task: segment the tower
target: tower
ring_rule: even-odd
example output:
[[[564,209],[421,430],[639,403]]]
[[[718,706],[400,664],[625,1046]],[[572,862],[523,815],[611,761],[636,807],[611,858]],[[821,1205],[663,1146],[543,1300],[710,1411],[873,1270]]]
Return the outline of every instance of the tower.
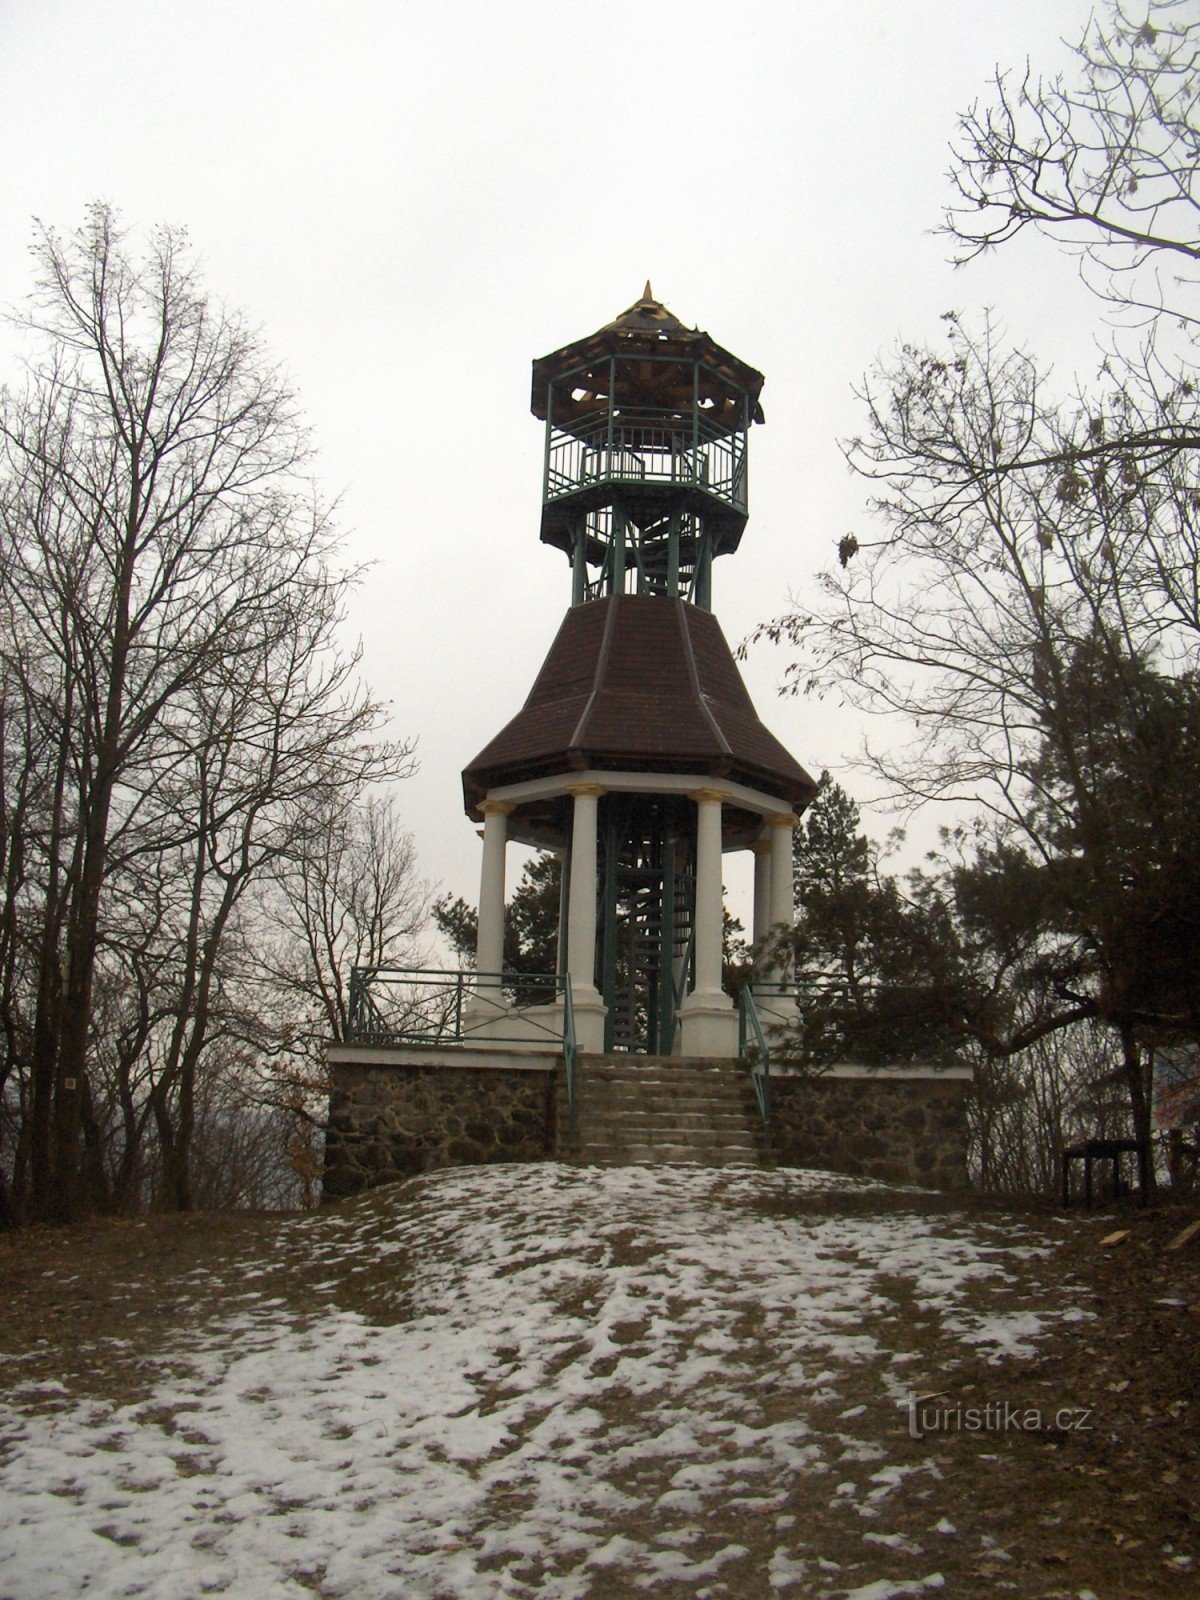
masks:
[[[532,411],[546,425],[541,538],[567,555],[571,574],[571,604],[523,708],[463,771],[467,815],[485,825],[476,964],[482,985],[502,967],[505,845],[509,839],[560,852],[564,867],[559,967],[569,975],[577,1036],[583,1049],[727,1057],[736,1053],[737,1019],[722,985],[722,852],[743,848],[755,851],[755,936],[792,917],[792,827],[817,785],[759,720],[712,609],[713,562],[737,550],[747,518],[747,444],[751,423],[761,422],[761,375],[699,330],[689,330],[653,298],[649,283],[642,298],[602,329],[533,363]]]

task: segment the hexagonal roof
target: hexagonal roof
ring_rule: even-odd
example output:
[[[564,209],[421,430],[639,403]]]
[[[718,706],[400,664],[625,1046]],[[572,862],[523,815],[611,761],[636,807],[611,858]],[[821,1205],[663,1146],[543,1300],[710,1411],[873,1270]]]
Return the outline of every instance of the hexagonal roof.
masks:
[[[615,354],[648,357],[659,355],[685,355],[710,367],[748,393],[753,421],[765,421],[759,398],[764,379],[762,374],[716,343],[707,332],[688,328],[653,296],[649,281],[642,297],[603,328],[533,362],[531,409],[540,420],[546,420],[550,385],[560,376],[600,358]]]
[[[816,790],[816,783],[760,721],[716,617],[677,598],[618,595],[570,608],[523,708],[463,771],[464,799],[472,815],[488,791],[507,784],[589,768],[689,774],[738,781],[803,809]]]

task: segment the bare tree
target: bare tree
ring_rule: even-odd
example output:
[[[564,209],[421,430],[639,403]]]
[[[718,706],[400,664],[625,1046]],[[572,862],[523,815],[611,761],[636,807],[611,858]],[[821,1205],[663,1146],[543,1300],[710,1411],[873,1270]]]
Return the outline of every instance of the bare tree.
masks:
[[[793,646],[792,690],[837,688],[860,707],[889,715],[895,739],[872,746],[867,761],[892,798],[907,806],[940,799],[982,807],[992,820],[980,837],[973,891],[1021,914],[1020,936],[980,919],[978,948],[1021,998],[1000,1009],[956,1003],[952,1021],[998,1058],[1028,1049],[1051,1033],[1096,1019],[1110,1030],[1137,1132],[1148,1138],[1151,1113],[1146,1043],[1157,1028],[1193,1029],[1194,998],[1186,982],[1161,983],[1165,929],[1179,947],[1200,951],[1192,905],[1200,896],[1200,841],[1192,819],[1200,702],[1193,670],[1200,657],[1194,600],[1197,458],[1176,455],[1167,471],[1047,468],[993,475],[986,463],[1067,432],[1033,362],[950,320],[943,350],[907,346],[867,383],[869,430],[848,448],[853,465],[881,486],[874,500],[879,535],[843,541],[840,564],[823,574],[817,602],[761,630]]]
[[[1199,319],[1188,301],[1200,255],[1200,182],[1196,157],[1200,126],[1200,20],[1190,0],[1154,0],[1134,17],[1122,3],[1110,4],[1074,48],[1075,69],[1071,77],[1035,78],[1028,66],[1020,77],[997,72],[992,103],[974,106],[961,118],[951,174],[957,197],[946,214],[945,231],[958,242],[961,263],[1032,228],[1078,251],[1093,286],[1117,305],[1157,315],[1167,307],[1192,327]]]
[[[420,942],[428,920],[428,886],[418,877],[414,842],[400,820],[394,796],[378,794],[348,803],[335,799],[312,819],[309,847],[280,857],[268,909],[276,933],[264,949],[261,962],[263,977],[292,999],[291,1047],[314,1063],[323,1057],[324,1043],[348,1038],[351,973],[355,967],[416,966],[422,958]]]
[[[1034,358],[1007,347],[990,318],[977,331],[950,313],[940,342],[904,344],[864,382],[865,432],[846,446],[852,468],[871,484],[873,523],[843,537],[815,600],[759,630],[792,646],[791,691],[836,691],[888,720],[865,757],[885,792],[905,807],[946,800],[983,812],[972,861],[920,891],[957,938],[956,959],[974,967],[978,983],[945,985],[949,1020],[978,1041],[992,1063],[1034,1060],[1044,1078],[1062,1030],[1098,1031],[1114,1054],[1136,1132],[1147,1138],[1150,1124],[1149,1046],[1160,1031],[1197,1032],[1196,986],[1169,956],[1172,948],[1200,958],[1200,841],[1192,821],[1199,711],[1200,397],[1194,378],[1200,139],[1200,17],[1192,0],[1157,0],[1144,21],[1112,3],[1087,29],[1070,74],[1051,81],[998,74],[992,101],[961,118],[951,177],[956,193],[944,223],[963,263],[1032,229],[1074,250],[1110,321],[1096,383],[1071,397],[1057,394]]]
[[[1077,464],[1115,457],[1155,463],[1200,444],[1200,421],[1191,399],[1195,341],[1200,332],[1196,295],[1200,274],[1200,21],[1193,0],[1155,0],[1134,15],[1118,0],[1093,19],[1074,50],[1073,71],[1048,80],[1032,73],[997,72],[991,101],[975,105],[961,118],[950,173],[956,196],[945,216],[944,231],[955,241],[959,265],[1033,230],[1078,254],[1084,279],[1121,324],[1139,329],[1137,349],[1115,344],[1108,373],[1124,400],[1120,429],[1091,430],[1084,415],[1080,432],[1059,442],[1060,455],[1046,453],[1047,440],[1028,440],[1021,456],[980,461],[980,471],[1042,465],[1067,453]]]
[[[87,1198],[106,1200],[89,1064],[97,969],[109,936],[105,908],[153,869],[172,878],[159,931],[179,940],[172,1026],[154,1077],[152,1100],[174,1203],[187,1204],[186,1162],[195,1068],[206,1044],[221,941],[248,883],[295,839],[295,819],[315,793],[343,795],[408,766],[409,747],[378,742],[382,713],[357,682],[355,658],[340,651],[336,639],[351,575],[335,566],[336,541],[327,512],[304,477],[308,447],[290,390],[244,322],[205,298],[183,233],[163,227],[138,256],[106,207],[96,206],[83,227],[65,238],[39,227],[35,240],[36,286],[24,324],[31,346],[25,390],[4,396],[0,422],[0,606],[14,624],[21,705],[37,707],[38,739],[25,741],[36,783],[6,773],[6,798],[36,791],[42,811],[39,883],[30,893],[41,909],[33,1035],[25,1071],[34,1115],[30,1200],[36,1213],[73,1216]]]

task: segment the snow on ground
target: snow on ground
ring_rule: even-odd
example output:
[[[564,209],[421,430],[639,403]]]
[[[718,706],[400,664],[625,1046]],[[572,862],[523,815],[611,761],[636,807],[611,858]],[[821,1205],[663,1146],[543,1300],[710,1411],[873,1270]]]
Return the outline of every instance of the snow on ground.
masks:
[[[0,1597],[24,1600],[73,1595],[188,1600],[204,1595],[430,1600],[658,1594],[836,1596],[875,1600],[940,1591],[936,1457],[902,1452],[904,1405],[917,1372],[953,1355],[1028,1353],[1052,1314],[1012,1281],[1049,1247],[1041,1236],[959,1215],[861,1206],[869,1186],[823,1174],[677,1167],[596,1170],[540,1165],[444,1172],[329,1213],[282,1223],[280,1243],[302,1250],[321,1278],[304,1315],[271,1292],[271,1268],[194,1274],[195,1324],[172,1347],[145,1351],[146,1398],[125,1406],[17,1389],[0,1410]],[[888,1530],[888,1499],[904,1481],[928,1483],[931,1502],[922,1529]],[[369,1316],[339,1306],[339,1285],[366,1263],[383,1275],[384,1293]],[[848,1519],[853,1558],[829,1559],[820,1519]]]

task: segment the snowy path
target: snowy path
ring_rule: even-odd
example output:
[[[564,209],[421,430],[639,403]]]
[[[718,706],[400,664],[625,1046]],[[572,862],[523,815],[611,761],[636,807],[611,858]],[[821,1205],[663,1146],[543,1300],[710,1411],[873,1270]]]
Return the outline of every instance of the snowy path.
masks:
[[[330,1213],[281,1224],[281,1242],[320,1271],[306,1314],[272,1293],[271,1270],[194,1276],[195,1324],[169,1348],[143,1352],[150,1369],[145,1400],[124,1407],[12,1383],[0,1416],[0,1595],[5,1600],[99,1597],[409,1600],[656,1595],[902,1597],[945,1589],[937,1559],[955,1533],[944,1512],[936,1453],[907,1439],[905,1399],[964,1353],[1024,1356],[1055,1317],[1081,1315],[1037,1286],[1051,1246],[1036,1232],[905,1204],[872,1206],[869,1187],[815,1173],[672,1168],[579,1170],[549,1165],[445,1172]],[[385,1286],[370,1317],[338,1306],[348,1275],[367,1266]]]

